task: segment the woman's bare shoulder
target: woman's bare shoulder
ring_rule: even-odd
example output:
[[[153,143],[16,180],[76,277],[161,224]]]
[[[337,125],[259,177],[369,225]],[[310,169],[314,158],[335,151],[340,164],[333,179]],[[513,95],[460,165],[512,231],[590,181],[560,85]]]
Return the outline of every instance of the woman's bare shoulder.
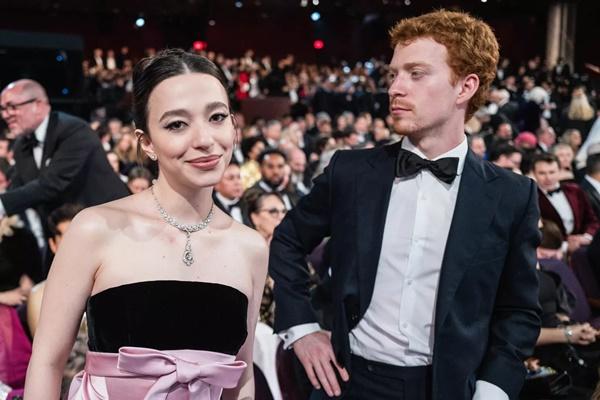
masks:
[[[129,196],[124,198],[84,209],[74,218],[69,228],[69,232],[72,231],[99,239],[105,235],[113,235],[115,231],[121,229],[128,224],[130,224],[133,217],[140,214],[139,207],[139,200],[138,196]]]

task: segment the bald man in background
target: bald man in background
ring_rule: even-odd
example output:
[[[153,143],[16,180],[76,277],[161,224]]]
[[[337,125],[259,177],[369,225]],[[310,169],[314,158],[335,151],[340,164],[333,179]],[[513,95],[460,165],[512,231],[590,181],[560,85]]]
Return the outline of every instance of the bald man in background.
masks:
[[[84,120],[61,112],[52,111],[45,89],[36,81],[25,79],[10,83],[0,94],[0,116],[6,121],[9,131],[9,136],[16,139],[14,150],[15,168],[10,178],[11,182],[9,190],[0,195],[0,217],[21,213],[28,209],[35,209],[39,215],[46,237],[48,232],[45,222],[49,213],[65,203],[76,203],[85,207],[99,204],[128,195],[127,188],[111,168],[98,137]]]

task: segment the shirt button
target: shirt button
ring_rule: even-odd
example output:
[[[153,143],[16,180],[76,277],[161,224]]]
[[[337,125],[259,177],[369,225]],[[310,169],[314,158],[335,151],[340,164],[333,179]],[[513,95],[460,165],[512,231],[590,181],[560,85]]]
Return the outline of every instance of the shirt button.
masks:
[[[407,283],[408,286],[411,286],[413,282],[412,280],[408,280]]]

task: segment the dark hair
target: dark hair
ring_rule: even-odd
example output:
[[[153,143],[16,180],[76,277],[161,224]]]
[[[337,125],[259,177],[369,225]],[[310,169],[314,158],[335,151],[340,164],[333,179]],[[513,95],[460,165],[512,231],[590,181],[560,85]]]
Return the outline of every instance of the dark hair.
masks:
[[[286,154],[282,151],[278,149],[274,148],[270,148],[263,151],[259,156],[257,160],[259,164],[262,164],[266,157],[270,155],[275,155],[273,154],[280,155],[287,163],[287,158]]]
[[[596,153],[598,154],[594,154],[587,157],[586,166],[586,172],[588,175],[592,175],[600,173],[600,153]]]
[[[254,146],[257,144],[255,143],[261,142],[266,145],[266,143],[262,137],[258,136],[255,136],[251,137],[243,138],[240,145],[241,151],[245,159],[249,158],[249,154]]]
[[[550,220],[543,219],[541,233],[542,231],[542,237],[540,247],[548,249],[560,249],[564,240],[563,236],[559,227],[556,223]]]
[[[226,91],[228,86],[227,81],[221,70],[211,61],[208,58],[184,51],[184,50],[176,48],[159,51],[155,56],[142,59],[136,65],[133,71],[133,110],[135,126],[148,134],[147,125],[148,102],[151,94],[155,87],[163,81],[169,78],[189,73],[203,73],[212,76],[218,80]]]
[[[492,161],[496,161],[502,156],[509,156],[512,154],[517,153],[521,153],[517,148],[509,144],[502,144],[497,146],[493,146],[489,154],[489,160]]]
[[[48,227],[51,233],[51,236],[54,237],[61,235],[61,233],[58,229],[58,225],[64,222],[69,222],[83,209],[83,205],[67,203],[54,210],[49,214],[47,222],[48,222]]]
[[[272,196],[277,197],[285,206],[285,203],[282,197],[279,193],[275,192],[264,192],[260,190],[249,190],[244,197],[244,202],[246,205],[246,212],[250,227],[256,228],[253,223],[251,218],[251,214],[258,212],[259,209],[262,208],[264,200],[268,197]]]
[[[139,166],[137,166],[132,168],[128,174],[128,180],[131,181],[138,178],[145,179],[150,183],[151,183],[153,178],[152,174],[147,168]]]
[[[531,168],[534,172],[537,164],[541,162],[550,163],[555,163],[558,165],[560,165],[558,158],[553,154],[547,153],[543,153],[535,155],[531,163]]]

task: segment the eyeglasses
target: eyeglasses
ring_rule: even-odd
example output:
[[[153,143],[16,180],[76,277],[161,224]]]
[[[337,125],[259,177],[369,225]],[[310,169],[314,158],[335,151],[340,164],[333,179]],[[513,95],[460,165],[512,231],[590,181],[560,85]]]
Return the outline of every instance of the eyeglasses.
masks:
[[[270,208],[268,209],[262,209],[258,211],[262,212],[266,212],[268,213],[273,217],[277,217],[280,213],[283,217],[287,213],[287,209],[285,208],[280,209],[276,208]]]
[[[19,108],[27,104],[37,101],[37,98],[33,98],[20,103],[12,104],[10,103],[5,106],[0,106],[0,111],[1,113],[10,112],[14,112],[18,110],[18,108]]]

